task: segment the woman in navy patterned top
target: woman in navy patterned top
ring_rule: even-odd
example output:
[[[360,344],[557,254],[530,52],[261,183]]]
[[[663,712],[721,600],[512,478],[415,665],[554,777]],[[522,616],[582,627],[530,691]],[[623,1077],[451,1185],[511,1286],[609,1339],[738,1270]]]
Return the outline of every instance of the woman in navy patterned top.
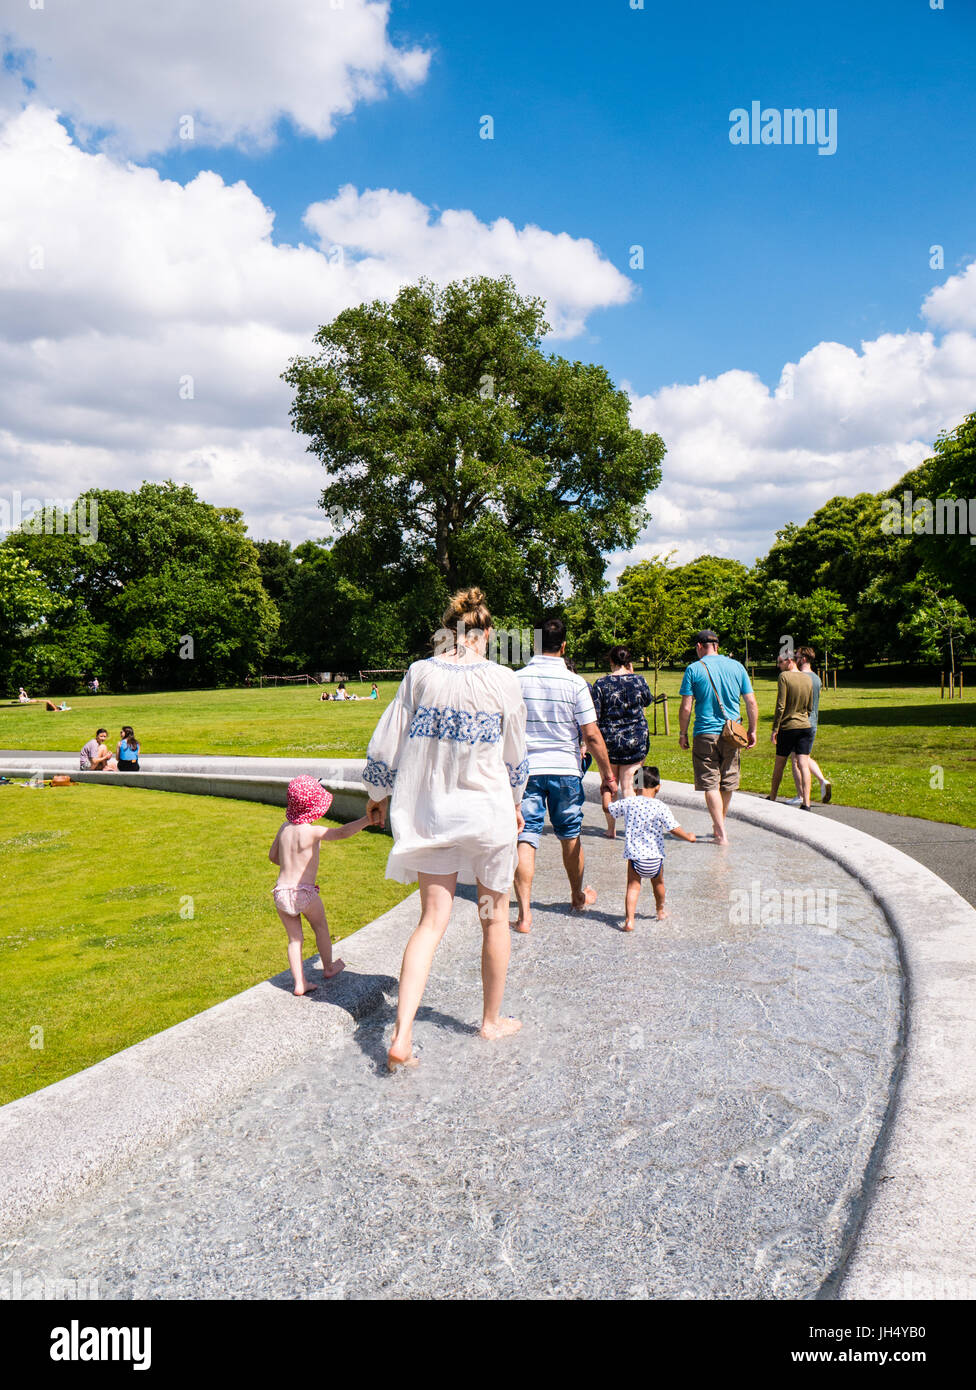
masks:
[[[651,703],[652,695],[644,677],[634,674],[631,653],[625,646],[615,646],[610,653],[611,674],[594,681],[592,688],[598,726],[604,738],[614,775],[618,783],[618,797],[634,795],[633,776],[649,752],[649,733],[644,708]],[[607,812],[612,798],[608,791],[604,791],[601,798],[607,821],[607,834],[610,839],[616,837],[616,820]]]

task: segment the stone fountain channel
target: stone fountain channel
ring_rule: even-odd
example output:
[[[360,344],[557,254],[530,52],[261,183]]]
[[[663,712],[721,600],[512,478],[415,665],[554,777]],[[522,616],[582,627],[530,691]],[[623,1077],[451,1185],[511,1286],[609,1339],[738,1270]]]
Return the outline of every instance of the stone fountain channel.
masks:
[[[600,891],[597,907],[585,916],[570,914],[557,843],[548,832],[540,847],[534,931],[514,937],[506,1010],[525,1020],[518,1037],[493,1046],[478,1038],[480,935],[472,892],[459,900],[433,972],[414,1036],[422,1065],[413,1073],[386,1074],[384,1061],[402,945],[416,917],[415,899],[403,906],[385,960],[384,1001],[326,1048],[298,1039],[289,1063],[216,1108],[176,1141],[152,1149],[3,1242],[0,1270],[57,1279],[95,1278],[100,1298],[808,1298],[831,1287],[856,1231],[865,1198],[866,1173],[892,1098],[901,1046],[904,990],[896,940],[873,898],[843,867],[812,848],[745,821],[732,822],[733,847],[670,841],[666,870],[671,918],[658,924],[645,887],[634,935],[620,933],[624,869],[620,843],[606,841],[599,807],[586,806],[587,879]],[[797,913],[777,895],[786,887],[821,893]],[[286,1003],[297,1010],[331,1009],[328,987],[321,996]],[[707,817],[696,809],[678,812],[683,824],[706,836]],[[372,926],[340,947],[351,967]]]

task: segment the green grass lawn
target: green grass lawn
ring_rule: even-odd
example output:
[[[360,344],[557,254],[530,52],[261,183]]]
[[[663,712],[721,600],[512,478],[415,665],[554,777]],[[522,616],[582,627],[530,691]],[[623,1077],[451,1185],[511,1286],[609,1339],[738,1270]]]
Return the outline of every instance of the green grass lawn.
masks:
[[[5,906],[0,933],[0,1104],[50,1084],[287,968],[286,937],[270,896],[277,872],[266,854],[283,815],[278,808],[247,802],[120,787],[82,785],[39,791],[0,786],[0,890]],[[404,898],[412,890],[383,878],[390,839],[369,829],[346,841],[323,845],[319,880],[333,938],[345,937]],[[306,932],[307,959],[315,953],[314,936]]]
[[[133,696],[76,697],[70,714],[48,714],[41,707],[0,706],[0,747],[76,751],[102,722],[115,738],[123,721],[134,725],[145,753],[175,753],[361,757],[380,713],[395,693],[395,683],[382,683],[379,702],[320,703],[314,687],[178,692]],[[942,701],[933,683],[891,687],[881,683],[848,684],[842,680],[839,691],[824,691],[815,756],[834,782],[834,800],[857,806],[976,826],[976,699]],[[743,757],[743,787],[757,791],[767,791],[773,755],[768,739],[776,686],[771,678],[756,681],[762,720],[759,747]],[[652,758],[667,777],[691,780],[690,756],[677,747],[677,698],[671,700],[672,736],[652,738]],[[660,687],[676,698],[681,672],[665,672]],[[942,768],[943,788],[932,787],[933,767]]]

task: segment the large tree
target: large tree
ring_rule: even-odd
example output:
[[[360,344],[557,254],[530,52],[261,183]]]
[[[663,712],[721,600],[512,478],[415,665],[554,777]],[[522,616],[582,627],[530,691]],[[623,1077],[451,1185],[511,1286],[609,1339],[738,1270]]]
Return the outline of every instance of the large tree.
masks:
[[[427,281],[403,289],[392,303],[372,302],[344,311],[316,333],[317,355],[293,359],[283,377],[296,389],[291,418],[327,471],[321,503],[372,548],[375,564],[434,569],[442,592],[464,583],[482,583],[496,610],[520,614],[556,599],[561,571],[566,570],[578,590],[598,592],[609,552],[632,546],[647,518],[645,496],[659,484],[664,445],[659,436],[630,427],[628,401],[603,368],[543,354],[539,341],[548,329],[541,300],[519,296],[511,280],[481,277],[438,287]]]

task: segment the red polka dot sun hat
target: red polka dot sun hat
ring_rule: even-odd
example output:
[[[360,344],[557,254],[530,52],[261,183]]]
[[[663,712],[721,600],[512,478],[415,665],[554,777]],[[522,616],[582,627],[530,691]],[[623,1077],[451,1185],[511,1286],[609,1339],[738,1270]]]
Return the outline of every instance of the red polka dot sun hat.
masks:
[[[333,801],[333,794],[325,789],[318,780],[309,775],[302,775],[291,780],[287,790],[287,820],[293,824],[309,824],[326,815]]]

